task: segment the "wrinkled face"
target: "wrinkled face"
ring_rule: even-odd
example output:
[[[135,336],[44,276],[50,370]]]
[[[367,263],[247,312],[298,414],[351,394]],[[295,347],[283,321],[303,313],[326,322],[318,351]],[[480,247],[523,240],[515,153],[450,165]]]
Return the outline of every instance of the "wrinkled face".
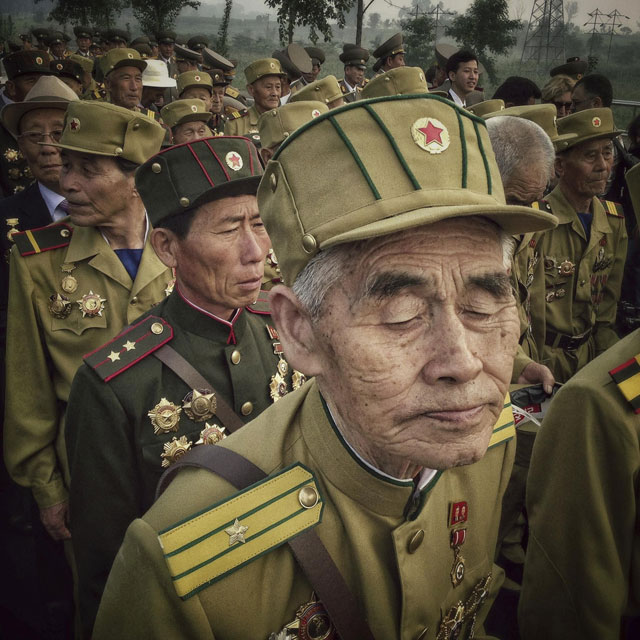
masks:
[[[76,40],[78,47],[78,49],[83,52],[88,52],[89,48],[91,45],[91,39],[86,37],[80,37]]]
[[[251,84],[247,85],[247,90],[254,99],[257,110],[261,113],[265,111],[279,107],[282,87],[281,82],[281,76],[269,75],[260,78]]]
[[[389,236],[367,246],[353,256],[348,275],[329,291],[320,319],[313,325],[314,346],[320,353],[322,374],[318,375],[318,383],[348,440],[366,442],[368,449],[416,465],[439,469],[472,463],[484,455],[495,423],[502,410],[511,375],[519,334],[516,306],[505,267],[496,226],[479,218],[447,220]]]
[[[168,59],[173,55],[174,49],[174,43],[161,43],[158,45],[159,53],[163,58]]]
[[[68,201],[71,220],[76,226],[111,226],[117,218],[128,215],[135,190],[133,172],[129,175],[122,172],[114,158],[62,150],[62,170],[60,176],[60,185],[62,193]]]
[[[220,317],[228,317],[234,309],[246,306],[257,299],[264,271],[264,261],[270,246],[270,240],[259,214],[256,196],[245,195],[225,198],[198,207],[187,236],[182,240],[175,238],[176,277],[181,290],[189,300]]]
[[[6,86],[6,91],[9,98],[15,102],[22,102],[27,94],[43,74],[37,73],[29,73],[20,75],[11,80],[7,81]]]
[[[353,87],[361,85],[364,80],[365,74],[365,70],[357,66],[353,65],[346,65],[345,68],[345,79],[349,85]]]
[[[205,122],[199,121],[189,122],[177,125],[172,129],[173,141],[174,144],[179,144],[187,142],[190,142],[212,136],[212,132]]]
[[[132,109],[140,104],[142,97],[143,84],[142,83],[142,71],[135,67],[124,66],[116,69],[109,73],[105,80],[105,84],[109,92],[112,104],[129,109]]]
[[[587,141],[560,155],[556,159],[556,172],[559,176],[562,184],[566,189],[580,197],[588,198],[600,195],[604,193],[608,176],[611,170],[613,159],[613,146],[611,140],[605,139],[603,140]]]
[[[405,53],[399,53],[392,56],[388,56],[385,67],[388,70],[399,67],[405,66]]]
[[[449,78],[452,84],[454,90],[457,95],[465,96],[474,90],[478,82],[479,75],[478,64],[476,60],[472,60],[459,63],[457,71],[453,71],[449,72]]]
[[[186,88],[180,95],[180,99],[186,99],[197,98],[203,100],[205,103],[207,111],[212,111],[212,94],[207,88],[198,86]]]
[[[35,179],[49,188],[57,191],[59,187],[58,182],[62,165],[60,149],[49,144],[52,140],[57,142],[60,138],[63,129],[64,109],[37,109],[24,114],[19,123],[20,134],[18,140],[19,147],[26,159]]]
[[[534,202],[542,198],[549,180],[549,173],[545,171],[544,166],[531,165],[514,170],[503,184],[507,204],[512,205],[529,206]]]
[[[215,114],[219,114],[223,113],[224,108],[224,104],[225,86],[213,86],[213,92],[211,98],[211,106],[210,111]]]

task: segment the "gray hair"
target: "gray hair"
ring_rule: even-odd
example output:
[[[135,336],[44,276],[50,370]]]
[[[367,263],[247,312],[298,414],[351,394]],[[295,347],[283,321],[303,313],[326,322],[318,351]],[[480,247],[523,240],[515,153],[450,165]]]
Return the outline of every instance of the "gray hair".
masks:
[[[323,304],[329,290],[348,274],[353,257],[380,240],[378,237],[370,239],[340,244],[321,251],[315,255],[298,275],[293,285],[292,289],[303,307],[314,321],[321,317]],[[503,266],[506,270],[511,267],[513,254],[515,249],[515,240],[511,235],[499,228],[499,242],[502,249]]]
[[[523,118],[511,116],[496,116],[487,120],[486,124],[502,182],[506,183],[516,171],[522,168],[528,168],[540,162],[546,171],[545,175],[550,176],[555,157],[555,152],[550,138],[540,126],[533,122]]]

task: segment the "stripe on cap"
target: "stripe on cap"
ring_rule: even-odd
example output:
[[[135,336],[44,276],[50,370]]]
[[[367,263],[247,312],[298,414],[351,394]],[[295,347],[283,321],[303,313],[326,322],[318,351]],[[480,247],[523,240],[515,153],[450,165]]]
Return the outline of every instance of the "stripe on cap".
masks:
[[[216,187],[210,176],[203,165],[200,159],[192,147],[191,144],[187,144],[187,146],[206,177],[211,186]]]
[[[488,161],[479,131],[477,122],[473,119],[473,124],[478,144],[479,149],[482,157],[485,169],[487,180],[487,186],[488,194],[492,196],[492,181]]]
[[[206,145],[218,163],[224,174],[227,180],[227,181],[231,181],[231,178],[227,171],[222,162],[215,151],[213,150],[209,144],[209,143],[206,139],[202,141],[206,144]]]
[[[464,133],[464,127],[461,116],[458,110],[456,108],[455,111],[459,127],[459,135],[461,144],[462,160],[462,175],[461,184],[462,188],[467,188],[467,152],[466,139]]]

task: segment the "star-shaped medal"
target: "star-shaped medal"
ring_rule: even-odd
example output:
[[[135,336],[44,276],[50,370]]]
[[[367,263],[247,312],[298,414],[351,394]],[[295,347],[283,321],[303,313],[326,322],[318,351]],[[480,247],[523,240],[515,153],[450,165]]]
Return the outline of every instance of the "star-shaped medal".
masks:
[[[233,546],[235,544],[239,542],[244,543],[246,542],[244,535],[248,529],[249,526],[241,525],[237,517],[233,525],[224,531],[230,536],[229,541],[229,546]]]

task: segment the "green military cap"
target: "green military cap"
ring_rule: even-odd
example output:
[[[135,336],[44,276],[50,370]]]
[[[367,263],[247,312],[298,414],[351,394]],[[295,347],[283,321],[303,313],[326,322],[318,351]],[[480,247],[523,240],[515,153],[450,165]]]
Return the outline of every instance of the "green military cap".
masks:
[[[92,38],[92,29],[87,26],[80,25],[74,27],[73,30],[74,33],[77,38]]]
[[[46,52],[41,50],[21,50],[3,57],[3,62],[6,74],[10,81],[21,75],[34,73],[51,74],[49,63],[51,59],[50,55]]]
[[[153,53],[150,45],[143,43],[139,43],[135,44],[131,44],[130,47],[138,52],[143,60],[147,60],[153,56]]]
[[[484,115],[485,120],[500,116],[509,116],[520,117],[536,123],[545,131],[555,146],[556,150],[561,150],[569,146],[568,141],[577,137],[575,133],[565,133],[561,135],[558,132],[558,126],[557,111],[555,105],[551,104],[536,104],[510,107]]]
[[[503,115],[502,113],[505,109],[505,102],[501,99],[489,99],[491,100],[486,100],[467,107],[467,110],[479,117],[485,117],[489,114]]]
[[[99,59],[99,66],[104,78],[114,70],[123,67],[134,67],[142,71],[146,68],[147,64],[141,57],[137,50],[128,48],[114,48],[109,51]]]
[[[318,64],[319,66],[324,63],[326,58],[323,50],[314,46],[304,47],[304,49],[311,59],[313,64]]]
[[[362,69],[366,68],[366,63],[370,56],[369,51],[354,44],[344,44],[342,53],[339,56],[340,61],[345,65],[361,67]]]
[[[156,39],[159,44],[170,44],[175,43],[177,36],[175,32],[170,30],[164,30],[156,33]]]
[[[90,73],[94,70],[94,59],[90,57],[84,56],[77,54],[71,54],[67,59],[74,61],[82,67],[85,72]]]
[[[4,126],[16,139],[19,132],[19,124],[21,119],[27,112],[38,109],[57,109],[66,110],[69,103],[79,99],[76,93],[55,76],[41,76],[33,86],[22,102],[17,102],[6,104],[0,113],[0,118]]]
[[[204,87],[212,92],[213,83],[211,75],[207,72],[201,71],[189,71],[178,75],[177,80],[177,87],[178,95],[180,95],[187,89],[191,87]]]
[[[23,50],[23,41],[19,37],[15,36],[11,36],[7,38],[6,42],[9,48],[9,52],[15,52]]]
[[[307,100],[300,102],[289,102],[279,108],[270,110],[261,114],[258,120],[258,125],[261,147],[269,149],[279,145],[298,128],[329,110],[323,102]]]
[[[557,149],[563,151],[583,142],[604,138],[613,138],[625,132],[616,129],[613,119],[613,114],[610,108],[602,108],[588,109],[568,115],[560,119],[557,124],[559,134],[576,134],[571,140],[565,140],[561,149]]]
[[[443,43],[438,43],[435,47],[435,55],[438,65],[443,68],[445,67],[449,58],[459,50],[459,48],[449,44]]]
[[[403,35],[400,31],[380,45],[373,53],[373,55],[377,60],[374,70],[378,70],[382,65],[385,59],[390,56],[405,52],[403,41]]]
[[[82,79],[84,71],[83,67],[78,63],[68,58],[61,60],[52,60],[50,63],[50,70],[61,77],[69,77],[74,79],[80,83],[82,83]]]
[[[209,69],[208,73],[211,78],[213,86],[228,86],[230,83],[224,71],[220,69]]]
[[[339,84],[335,76],[329,75],[324,78],[308,84],[292,95],[288,102],[293,103],[303,101],[314,101],[328,104],[344,97]]]
[[[304,73],[310,73],[312,70],[312,64],[311,59],[303,47],[295,43],[291,43],[284,49],[280,51],[274,51],[272,57],[279,61],[284,72],[291,77],[298,78]]]
[[[61,139],[55,146],[68,150],[103,156],[119,157],[140,165],[158,151],[165,136],[165,129],[153,119],[138,112],[104,102],[94,101],[78,101],[70,104],[65,117],[65,123]]]
[[[39,40],[43,40],[48,37],[50,33],[50,29],[45,27],[35,27],[31,29],[31,32],[35,38]]]
[[[59,43],[65,43],[68,41],[63,33],[59,31],[52,31],[46,39],[45,44],[50,47],[54,44]]]
[[[206,105],[204,101],[196,98],[182,99],[176,100],[163,107],[161,111],[161,116],[164,123],[170,128],[188,122],[197,121],[208,122],[211,118],[211,113],[206,109]]]
[[[235,66],[233,62],[209,48],[205,47],[202,51],[203,61],[209,68],[213,68],[222,69],[225,73],[234,70]]]
[[[104,37],[105,41],[110,42],[127,43],[129,38],[129,34],[125,31],[120,29],[110,29],[104,33]]]
[[[142,35],[135,38],[135,39],[130,42],[130,47],[131,46],[138,44],[143,44],[150,45],[150,39],[148,36]]]
[[[550,72],[550,76],[553,77],[560,74],[569,76],[576,80],[581,79],[587,71],[588,67],[588,61],[580,59],[579,57],[571,57],[567,59],[566,63],[552,68]]]
[[[637,164],[625,172],[625,180],[627,184],[628,190],[638,225],[640,227],[640,164]]]
[[[341,243],[384,235],[454,217],[481,216],[491,220],[510,234],[553,228],[558,221],[552,215],[532,208],[506,205],[502,184],[486,127],[478,118],[445,99],[424,95],[394,96],[358,101],[319,116],[290,135],[268,164],[258,191],[258,204],[286,283],[290,285],[316,252]],[[326,197],[330,194],[350,193],[349,198]],[[390,153],[379,153],[384,147]]]
[[[419,67],[405,67],[393,68],[387,72],[372,79],[363,89],[361,94],[363,99],[394,95],[427,93],[429,92],[424,72]]]
[[[203,35],[198,34],[190,37],[187,43],[188,48],[192,50],[200,52],[206,47],[208,47],[209,42],[207,37]]]
[[[198,52],[190,49],[184,46],[176,44],[174,47],[174,52],[176,60],[182,60],[196,62],[202,62],[202,55]]]
[[[31,43],[32,41],[32,36],[30,32],[26,31],[23,32],[18,34],[18,36],[23,42],[27,42]]]
[[[254,196],[263,170],[255,146],[245,138],[219,136],[177,145],[161,152],[150,159],[137,170],[135,177],[136,185],[152,223],[156,225],[163,219],[180,215],[208,202],[221,198],[247,194]]]
[[[251,84],[260,78],[265,76],[272,75],[282,76],[286,75],[282,70],[280,63],[277,59],[273,58],[257,59],[244,69],[247,84]]]

